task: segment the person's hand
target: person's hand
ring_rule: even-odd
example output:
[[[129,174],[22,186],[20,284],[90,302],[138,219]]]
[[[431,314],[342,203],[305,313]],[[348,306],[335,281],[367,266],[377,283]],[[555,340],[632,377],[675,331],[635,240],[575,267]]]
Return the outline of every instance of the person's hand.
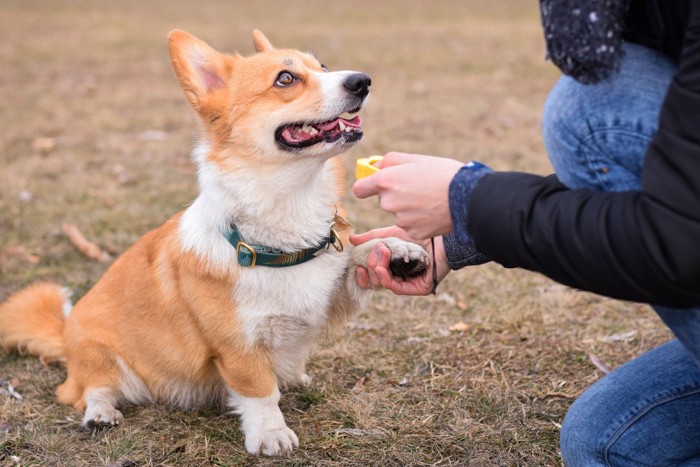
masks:
[[[445,254],[441,237],[436,237],[434,241],[435,247],[435,255],[432,255],[430,240],[416,241],[409,236],[406,232],[395,226],[372,230],[363,234],[350,236],[350,242],[354,245],[358,245],[370,240],[377,238],[395,237],[421,245],[428,252],[431,257],[435,257],[435,265],[432,261],[424,275],[405,280],[398,277],[393,276],[389,268],[391,254],[388,248],[381,243],[377,244],[367,260],[368,268],[358,267],[356,271],[356,281],[361,288],[377,288],[382,287],[393,292],[398,295],[427,295],[431,293],[433,288],[433,268],[437,267],[437,279],[439,283],[450,271]]]
[[[356,181],[353,186],[353,193],[359,198],[365,198],[379,194],[379,204],[382,209],[395,215],[395,224],[414,239],[422,240],[448,233],[453,230],[449,201],[449,185],[454,176],[464,164],[452,159],[430,156],[393,152],[386,154],[383,160],[374,165],[382,170],[372,175]]]

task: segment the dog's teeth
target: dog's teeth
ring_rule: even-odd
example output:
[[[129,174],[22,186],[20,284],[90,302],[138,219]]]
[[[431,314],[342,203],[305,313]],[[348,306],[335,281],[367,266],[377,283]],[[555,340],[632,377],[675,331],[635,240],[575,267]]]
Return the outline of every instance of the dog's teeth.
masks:
[[[308,131],[309,135],[311,135],[311,136],[315,135],[319,132],[316,128],[312,127],[310,127],[310,129]]]
[[[346,127],[346,124],[341,120],[340,122],[339,120],[339,125],[340,131],[345,131]]]

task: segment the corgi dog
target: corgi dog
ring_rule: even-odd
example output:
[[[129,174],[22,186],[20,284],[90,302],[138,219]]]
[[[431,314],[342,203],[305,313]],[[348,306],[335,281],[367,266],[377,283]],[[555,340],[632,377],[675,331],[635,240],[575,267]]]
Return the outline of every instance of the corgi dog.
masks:
[[[355,268],[365,263],[377,240],[385,243],[391,252],[393,266],[403,266],[413,274],[424,274],[430,259],[420,246],[394,238],[376,240],[353,248],[348,241],[352,226],[341,217],[342,167],[336,156],[362,139],[362,119],[357,115],[369,95],[370,77],[355,71],[329,71],[312,55],[296,50],[275,48],[259,30],[252,33],[256,53],[249,56],[223,54],[188,33],[176,30],[167,36],[174,74],[201,122],[201,139],[192,153],[198,167],[199,194],[190,206],[141,238],[111,265],[94,287],[72,307],[69,292],[56,284],[33,284],[9,297],[0,307],[0,345],[65,363],[68,379],[56,389],[58,400],[85,413],[80,424],[91,429],[101,425],[117,425],[123,421],[120,405],[162,403],[186,410],[207,406],[226,407],[239,415],[246,449],[251,454],[280,455],[299,445],[296,434],[288,428],[278,405],[281,385],[310,382],[304,367],[314,344],[331,326],[340,323],[366,302],[369,292],[355,283]]]

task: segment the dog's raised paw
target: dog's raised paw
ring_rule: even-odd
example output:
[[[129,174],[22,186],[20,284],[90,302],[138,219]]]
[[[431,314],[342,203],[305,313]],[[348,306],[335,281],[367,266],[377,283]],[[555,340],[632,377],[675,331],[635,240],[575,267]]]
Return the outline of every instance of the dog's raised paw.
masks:
[[[401,278],[405,280],[411,278],[423,275],[426,271],[430,262],[428,253],[420,246],[416,244],[395,238],[387,238],[384,242],[391,252],[390,269],[393,275]]]
[[[299,442],[297,436],[292,430],[285,426],[284,428],[266,431],[254,435],[246,436],[245,445],[248,452],[255,455],[262,454],[268,456],[276,456],[291,452],[294,448],[299,446]]]

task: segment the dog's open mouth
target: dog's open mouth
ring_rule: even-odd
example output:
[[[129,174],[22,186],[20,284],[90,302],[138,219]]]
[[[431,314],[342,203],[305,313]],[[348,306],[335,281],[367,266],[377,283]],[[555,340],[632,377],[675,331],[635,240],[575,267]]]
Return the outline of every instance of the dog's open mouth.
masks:
[[[277,129],[275,136],[277,141],[283,148],[294,149],[300,149],[308,147],[321,142],[332,143],[342,140],[343,143],[352,143],[360,140],[363,136],[362,125],[362,121],[358,114],[350,118],[338,117],[332,120],[321,122],[304,122],[285,125]]]

